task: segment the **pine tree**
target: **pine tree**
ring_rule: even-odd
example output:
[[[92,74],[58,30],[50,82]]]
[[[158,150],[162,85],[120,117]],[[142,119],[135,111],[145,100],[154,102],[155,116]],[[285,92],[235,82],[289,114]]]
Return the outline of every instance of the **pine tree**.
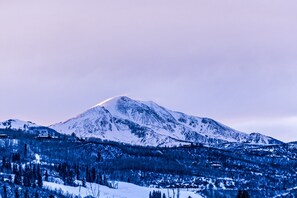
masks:
[[[20,162],[20,154],[18,153],[13,153],[12,158],[12,162]]]
[[[99,173],[97,176],[97,180],[98,184],[99,184],[103,185],[102,176],[103,175]]]
[[[19,192],[17,187],[15,190],[15,198],[19,198]]]
[[[43,184],[42,178],[42,174],[40,170],[40,167],[38,172],[37,179],[37,183],[38,187],[42,188]]]
[[[17,164],[13,164],[13,169],[12,170],[13,174],[16,174],[18,172],[18,168]]]
[[[107,178],[105,174],[103,176],[103,182],[102,180],[103,185],[107,185]]]
[[[78,180],[80,179],[80,169],[79,164],[76,164],[75,167],[75,172],[77,181]]]
[[[27,166],[26,164],[24,173],[23,178],[23,185],[27,187],[30,187],[31,186],[31,182],[32,172],[29,166]]]
[[[7,159],[4,157],[2,159],[2,171],[3,169],[10,170],[11,170],[11,162]]]
[[[97,156],[97,161],[100,161],[101,159],[101,155],[100,151],[98,151]]]
[[[38,175],[38,166],[36,169],[36,164],[33,164],[33,170],[31,171],[32,173],[32,175],[30,179],[31,179],[31,183],[34,189],[36,186],[36,182]]]
[[[93,166],[91,173],[91,182],[95,182],[96,178],[96,170]]]
[[[86,169],[86,181],[89,182],[91,181],[90,176],[89,166],[87,164]]]
[[[27,188],[24,194],[24,198],[29,198],[29,193]]]
[[[3,155],[2,162],[2,171],[6,166],[6,159]]]
[[[15,174],[14,181],[14,183],[18,185],[22,185],[22,179],[21,174],[18,170]]]
[[[68,169],[66,173],[65,180],[64,180],[67,185],[73,186],[74,185],[75,177],[74,172],[73,171]]]
[[[49,182],[47,181],[49,181],[49,177],[48,172],[46,169],[45,176],[45,181]]]
[[[5,184],[3,187],[3,198],[7,198],[7,188]]]
[[[27,157],[27,144],[24,144],[24,156]]]
[[[67,165],[68,164],[64,163],[60,166],[60,172],[59,170],[60,175],[64,181],[65,181],[67,174]]]

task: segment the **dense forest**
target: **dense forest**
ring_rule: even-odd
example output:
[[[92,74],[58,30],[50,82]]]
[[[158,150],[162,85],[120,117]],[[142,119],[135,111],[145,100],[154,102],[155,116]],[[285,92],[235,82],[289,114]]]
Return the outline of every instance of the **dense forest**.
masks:
[[[239,191],[243,190],[251,197],[258,197],[262,196],[269,197],[284,193],[294,193],[294,188],[297,184],[297,144],[289,144],[262,146],[232,144],[224,145],[220,148],[205,147],[201,144],[168,148],[164,147],[149,147],[135,146],[113,142],[102,141],[94,138],[88,139],[77,138],[74,134],[70,136],[59,134],[53,131],[48,131],[48,137],[40,136],[36,130],[29,133],[6,129],[0,131],[1,136],[0,141],[0,193],[3,198],[8,197],[69,197],[71,196],[43,188],[43,182],[59,182],[69,186],[85,186],[87,182],[97,183],[112,188],[117,188],[116,181],[122,181],[144,186],[163,188],[191,188],[208,197],[236,197]],[[149,195],[153,198],[167,196],[154,191]]]

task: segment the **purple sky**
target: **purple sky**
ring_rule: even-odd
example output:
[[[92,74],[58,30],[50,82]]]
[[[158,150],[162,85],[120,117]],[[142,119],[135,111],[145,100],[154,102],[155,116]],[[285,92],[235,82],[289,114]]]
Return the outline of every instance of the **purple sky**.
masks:
[[[282,1],[270,0],[251,0],[247,1],[229,0],[214,1],[210,0],[168,1],[151,0],[119,1],[63,1],[57,0],[39,1],[0,1],[0,110],[0,120],[15,118],[30,120],[45,125],[62,121],[83,111],[101,101],[113,96],[124,95],[140,100],[152,100],[168,108],[199,116],[211,117],[236,129],[248,132],[260,132],[287,141],[297,140],[297,28],[296,24],[297,14],[297,2],[293,0]]]

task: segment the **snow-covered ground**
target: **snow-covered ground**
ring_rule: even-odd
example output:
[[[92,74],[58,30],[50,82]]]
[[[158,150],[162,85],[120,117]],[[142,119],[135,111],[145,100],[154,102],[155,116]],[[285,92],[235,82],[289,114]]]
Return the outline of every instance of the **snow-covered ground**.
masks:
[[[118,184],[118,189],[114,189],[104,186],[92,183],[87,183],[87,187],[75,187],[67,186],[50,182],[43,182],[44,187],[53,190],[61,190],[64,194],[70,194],[85,197],[90,195],[94,197],[107,198],[149,198],[149,193],[153,191],[153,190],[157,190],[162,192],[162,194],[165,193],[166,197],[173,197],[177,197],[178,189],[160,189],[144,187],[138,186],[130,183],[120,182]],[[199,195],[190,190],[188,191],[183,188],[180,192],[180,198],[200,198],[203,197]]]

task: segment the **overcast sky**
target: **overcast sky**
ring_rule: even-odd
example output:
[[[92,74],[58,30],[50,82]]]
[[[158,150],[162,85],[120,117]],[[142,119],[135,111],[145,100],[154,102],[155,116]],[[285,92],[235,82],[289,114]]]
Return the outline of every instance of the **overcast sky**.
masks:
[[[168,108],[199,116],[211,117],[236,129],[248,132],[260,132],[287,141],[297,140],[297,0],[251,0],[247,1],[229,0],[214,1],[210,0],[176,1],[158,0],[94,1],[60,0],[38,1],[0,1],[0,120],[15,118],[34,121],[39,124],[47,125],[62,121],[76,115],[101,101],[114,96],[125,95],[138,100],[152,100]]]

